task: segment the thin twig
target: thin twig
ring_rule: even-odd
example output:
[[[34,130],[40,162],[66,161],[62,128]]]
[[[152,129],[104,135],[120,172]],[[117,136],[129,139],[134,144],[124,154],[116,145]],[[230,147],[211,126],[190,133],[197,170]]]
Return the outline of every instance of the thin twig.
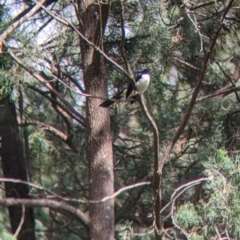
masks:
[[[89,94],[83,92],[79,90],[80,92],[80,93],[77,91],[76,91],[68,85],[62,80],[52,73],[51,72],[52,77],[61,83],[67,88],[71,91],[79,95],[87,97],[95,97],[93,96],[92,96]],[[97,97],[97,96],[94,98],[99,98],[101,97]]]
[[[103,198],[100,200],[92,200],[88,202],[90,203],[100,203],[105,202],[116,197],[122,193],[123,192],[127,190],[132,189],[137,187],[146,185],[150,185],[152,183],[149,181],[143,181],[145,182],[135,183],[128,186],[124,187],[121,188],[112,195],[111,196],[107,196]]]
[[[201,71],[201,69],[196,67],[193,65],[183,60],[176,57],[174,57],[174,59],[182,63],[187,66],[199,71]]]
[[[234,87],[236,88],[231,88],[221,91],[219,91],[219,90],[211,94],[201,97],[200,97],[196,99],[196,103],[198,103],[204,100],[215,97],[221,95],[225,95],[229,94],[233,92],[240,91],[240,87]]]
[[[201,48],[200,51],[201,53],[203,50],[203,43],[202,36],[204,36],[201,32],[197,22],[196,21],[195,15],[193,15],[194,19],[194,21],[192,18],[190,14],[190,12],[186,7],[186,13],[188,17],[193,24],[195,28],[199,35]]]
[[[215,224],[214,228],[217,234],[218,238],[218,240],[222,240],[222,238],[220,234],[216,225]]]
[[[222,0],[216,0],[218,1],[215,0],[213,1],[212,1],[201,3],[191,7],[187,6],[184,6],[191,11],[193,11],[199,8],[205,7],[211,5],[216,4],[216,2],[220,2]]]
[[[16,230],[13,236],[14,238],[18,238],[17,237],[19,234],[22,228],[25,218],[25,207],[22,203],[21,207],[22,205],[22,214],[20,222],[17,229]]]
[[[228,80],[232,85],[232,87],[235,87],[235,85],[231,78],[224,70],[218,62],[216,62],[217,65],[221,71]],[[236,91],[234,92],[238,101],[239,103],[240,101],[240,99]]]
[[[231,239],[229,235],[227,228],[225,230],[226,235],[228,240],[232,240]]]

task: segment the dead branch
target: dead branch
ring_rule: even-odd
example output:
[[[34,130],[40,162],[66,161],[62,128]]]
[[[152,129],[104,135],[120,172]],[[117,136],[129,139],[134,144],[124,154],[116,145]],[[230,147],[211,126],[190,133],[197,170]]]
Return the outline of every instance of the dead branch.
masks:
[[[87,215],[81,211],[77,208],[65,203],[61,201],[45,199],[30,199],[12,198],[8,198],[4,199],[0,199],[0,206],[10,207],[11,206],[17,206],[22,205],[26,207],[47,207],[51,209],[55,210],[64,214],[69,215],[80,221],[84,223],[85,225],[90,226],[90,221]]]
[[[152,183],[149,181],[145,181],[143,182],[135,183],[128,186],[127,186],[121,188],[112,195],[111,196],[107,196],[100,200],[92,200],[88,202],[90,203],[98,203],[105,202],[109,200],[114,198],[123,192],[127,190],[132,189],[137,187],[146,185],[150,185]]]
[[[211,94],[201,97],[200,97],[196,99],[196,103],[198,103],[204,100],[209,99],[214,97],[223,95],[225,96],[233,92],[235,92],[240,91],[240,87],[236,87],[234,88],[230,88],[223,90],[219,91],[219,90]]]
[[[68,136],[64,133],[55,127],[51,125],[49,125],[37,120],[32,120],[19,124],[20,127],[23,127],[31,125],[37,125],[41,127],[41,129],[48,131],[52,133],[57,136],[64,141],[66,141],[68,138]]]

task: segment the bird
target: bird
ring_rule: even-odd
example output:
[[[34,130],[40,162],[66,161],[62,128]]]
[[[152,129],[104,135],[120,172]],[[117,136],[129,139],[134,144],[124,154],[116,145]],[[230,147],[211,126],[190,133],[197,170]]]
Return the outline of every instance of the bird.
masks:
[[[147,89],[150,83],[151,78],[151,74],[149,70],[150,69],[143,69],[143,70],[135,72],[135,89],[132,84],[132,83],[129,84],[127,88],[121,91],[114,96],[112,98],[108,99],[100,104],[99,107],[103,107],[106,108],[110,106],[119,100],[131,100],[130,102],[131,104],[135,102],[136,100],[136,95],[144,93]]]

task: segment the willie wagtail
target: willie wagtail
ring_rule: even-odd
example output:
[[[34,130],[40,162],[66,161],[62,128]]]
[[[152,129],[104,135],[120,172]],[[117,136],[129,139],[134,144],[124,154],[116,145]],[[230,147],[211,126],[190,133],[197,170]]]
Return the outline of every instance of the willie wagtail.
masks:
[[[101,107],[108,107],[114,103],[118,100],[131,100],[131,104],[132,103],[136,101],[136,95],[144,93],[147,89],[149,85],[151,77],[150,71],[147,69],[143,69],[145,70],[135,72],[135,86],[137,90],[136,92],[134,88],[132,85],[132,83],[129,84],[128,88],[123,90],[114,96],[110,99],[108,99],[99,105]]]

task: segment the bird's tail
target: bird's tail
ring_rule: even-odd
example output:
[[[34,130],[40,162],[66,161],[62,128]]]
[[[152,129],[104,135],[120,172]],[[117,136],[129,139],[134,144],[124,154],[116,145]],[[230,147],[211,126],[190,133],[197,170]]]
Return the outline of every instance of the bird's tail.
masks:
[[[106,108],[113,104],[115,101],[113,101],[109,99],[105,101],[98,106],[101,107],[102,107]]]
[[[126,89],[123,90],[116,95],[110,99],[108,99],[98,106],[101,107],[106,107],[104,108],[108,107],[114,103],[118,100],[122,99],[126,91]],[[111,100],[112,99],[114,100]]]

